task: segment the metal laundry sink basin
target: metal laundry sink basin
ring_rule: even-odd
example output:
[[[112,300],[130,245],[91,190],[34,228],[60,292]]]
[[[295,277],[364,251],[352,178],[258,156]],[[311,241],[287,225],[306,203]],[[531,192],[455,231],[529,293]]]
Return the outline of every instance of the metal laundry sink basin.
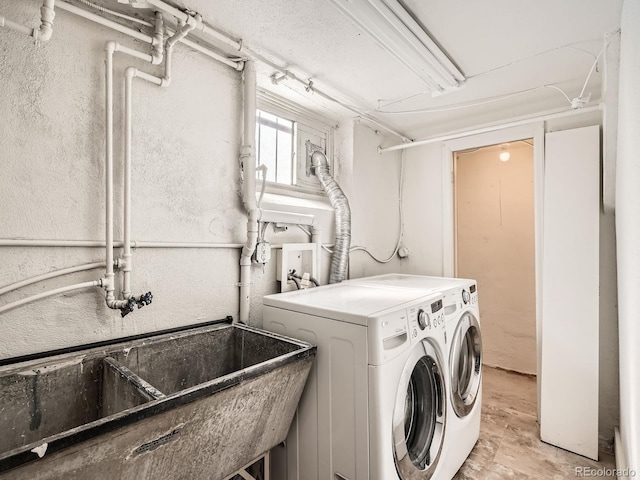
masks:
[[[1,479],[113,479],[166,478],[223,479],[284,440],[315,355],[315,347],[289,338],[245,326],[222,323],[106,345],[0,366],[0,470]]]

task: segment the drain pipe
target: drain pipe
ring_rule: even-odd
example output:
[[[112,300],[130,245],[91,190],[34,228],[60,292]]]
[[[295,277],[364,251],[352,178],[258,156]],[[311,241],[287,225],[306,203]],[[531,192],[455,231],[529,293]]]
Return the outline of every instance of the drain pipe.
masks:
[[[256,113],[256,76],[255,65],[253,61],[247,61],[244,66],[243,131],[243,144],[241,150],[241,171],[244,184],[243,193],[243,202],[248,215],[247,228],[247,239],[242,251],[240,259],[240,301],[239,322],[249,324],[251,272],[251,257],[255,251],[258,234],[258,220],[260,216],[256,200],[256,168],[255,145]]]
[[[319,151],[314,151],[311,157],[312,168],[314,173],[318,178],[326,193],[335,211],[335,242],[334,251],[331,262],[330,276],[329,283],[337,283],[341,282],[347,278],[347,273],[351,235],[351,213],[348,200],[346,196],[338,184],[329,173],[328,161],[325,155]]]
[[[55,15],[54,6],[55,0],[44,0],[43,4],[40,8],[41,18],[41,24],[39,28],[32,29],[11,21],[0,15],[0,27],[5,27],[13,30],[33,37],[36,43],[46,42],[50,40],[53,32],[53,23]]]

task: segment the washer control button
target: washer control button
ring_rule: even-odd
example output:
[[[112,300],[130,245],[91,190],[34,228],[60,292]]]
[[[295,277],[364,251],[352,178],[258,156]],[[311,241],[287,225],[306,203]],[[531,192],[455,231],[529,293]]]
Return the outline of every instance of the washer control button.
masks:
[[[418,313],[418,323],[422,331],[423,330],[428,326],[429,328],[430,326],[430,321],[427,312],[422,309],[420,309]]]

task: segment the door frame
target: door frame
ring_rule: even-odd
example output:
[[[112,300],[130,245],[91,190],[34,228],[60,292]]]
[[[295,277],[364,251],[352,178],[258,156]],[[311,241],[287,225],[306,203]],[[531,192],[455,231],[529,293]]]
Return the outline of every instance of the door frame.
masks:
[[[455,243],[454,168],[454,154],[458,151],[483,147],[533,138],[534,194],[535,263],[536,346],[537,394],[537,413],[539,417],[541,396],[540,385],[542,351],[541,347],[542,333],[542,323],[541,319],[542,305],[543,206],[544,190],[544,136],[545,132],[544,121],[529,124],[451,140],[443,143],[442,148],[443,194],[443,277],[455,277],[455,257],[457,249]]]

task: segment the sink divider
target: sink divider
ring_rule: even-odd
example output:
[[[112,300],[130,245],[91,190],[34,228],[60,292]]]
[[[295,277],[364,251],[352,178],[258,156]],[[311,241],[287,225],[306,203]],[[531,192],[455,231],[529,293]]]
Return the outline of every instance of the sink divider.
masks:
[[[103,359],[104,365],[102,400],[102,413],[104,417],[142,404],[154,400],[165,398],[166,395],[126,367],[117,362],[113,357],[108,356]]]

